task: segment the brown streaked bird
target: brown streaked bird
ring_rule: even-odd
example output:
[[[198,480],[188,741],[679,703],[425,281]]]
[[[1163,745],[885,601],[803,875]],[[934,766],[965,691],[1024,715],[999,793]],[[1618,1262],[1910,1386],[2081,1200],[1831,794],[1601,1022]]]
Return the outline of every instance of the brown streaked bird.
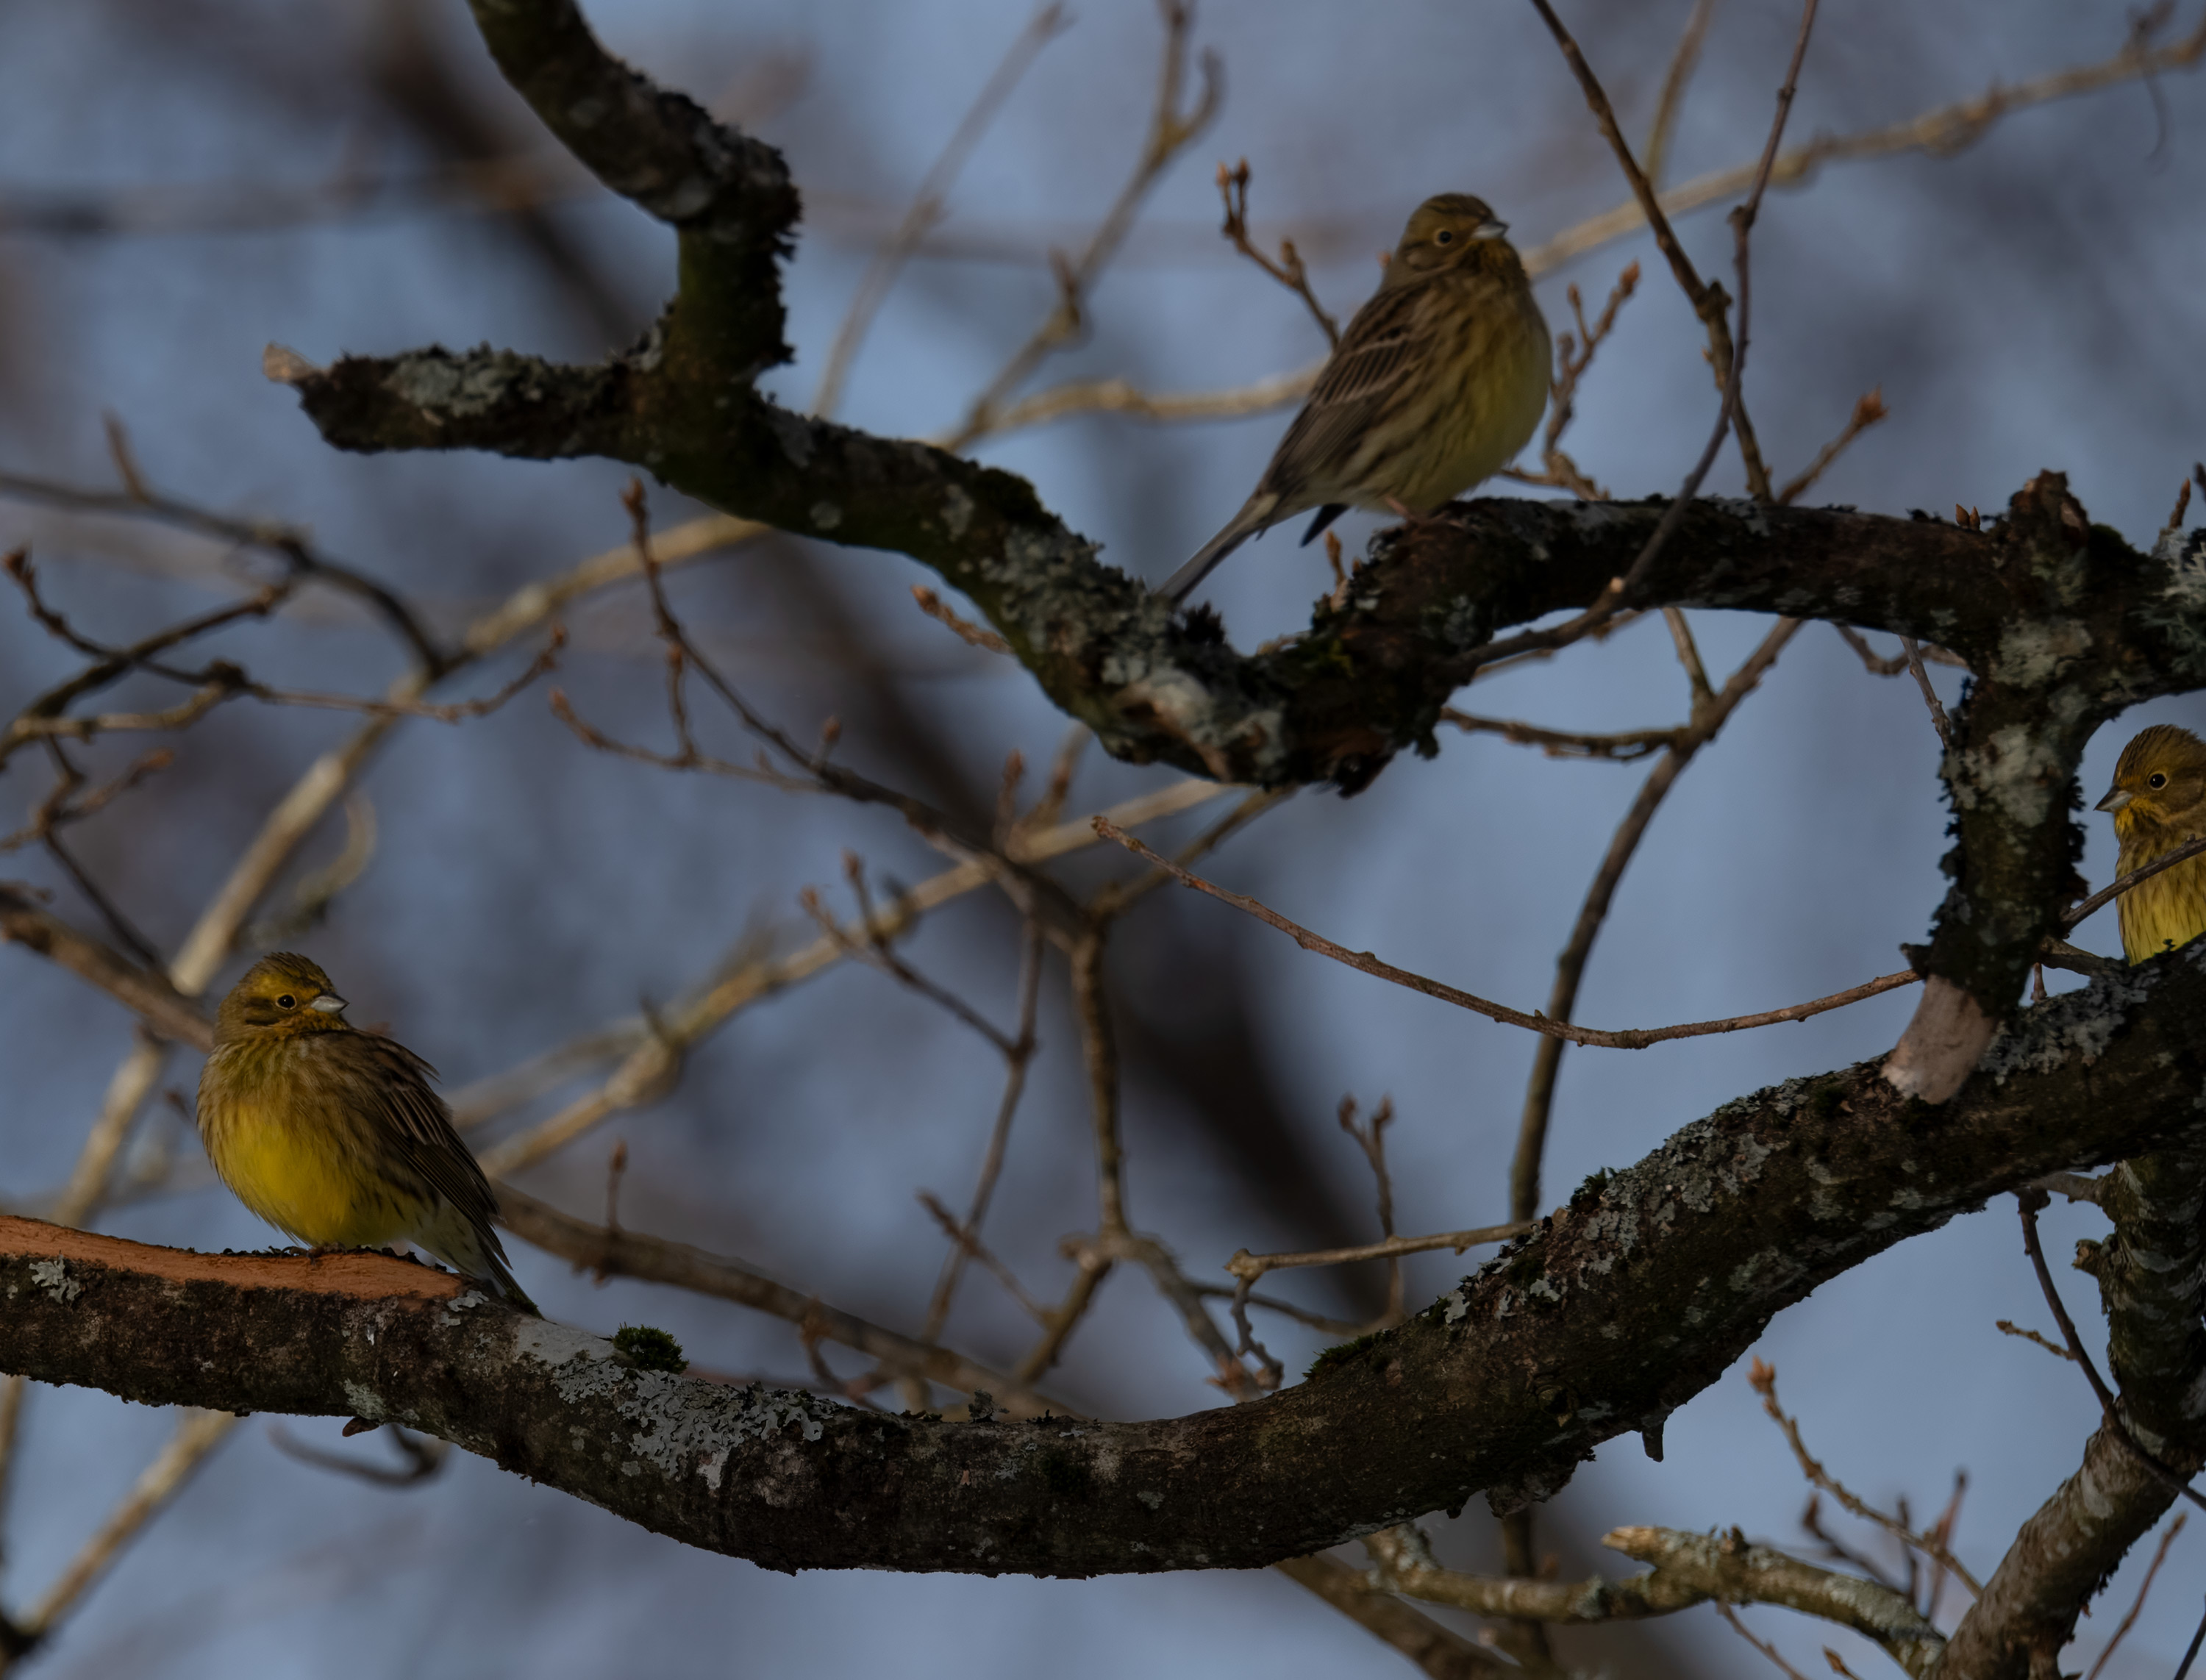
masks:
[[[1351,505],[1416,516],[1430,513],[1504,468],[1533,436],[1550,395],[1551,340],[1521,260],[1504,236],[1507,229],[1481,199],[1450,193],[1427,200],[1411,216],[1377,291],[1353,318],[1249,499],[1233,518],[1166,583],[1161,593],[1178,603],[1246,539],[1313,508],[1318,513],[1302,539],[1306,545]]]
[[[538,1310],[514,1279],[492,1223],[498,1207],[487,1179],[457,1135],[447,1105],[430,1088],[435,1069],[392,1040],[355,1028],[342,1017],[347,1005],[320,967],[298,954],[273,953],[255,962],[224,998],[218,1011],[215,1045],[200,1080],[196,1117],[202,1141],[218,1174],[251,1211],[312,1249],[381,1247],[405,1240],[532,1314]]]
[[[2120,843],[2117,876],[2143,867],[2185,842],[2206,835],[2206,743],[2190,730],[2162,724],[2142,730],[2126,747],[2118,760],[2112,787],[2095,808],[2112,814]],[[2206,930],[2206,853],[2172,867],[2130,889],[2116,901],[2125,954],[2132,964],[2190,941]]]

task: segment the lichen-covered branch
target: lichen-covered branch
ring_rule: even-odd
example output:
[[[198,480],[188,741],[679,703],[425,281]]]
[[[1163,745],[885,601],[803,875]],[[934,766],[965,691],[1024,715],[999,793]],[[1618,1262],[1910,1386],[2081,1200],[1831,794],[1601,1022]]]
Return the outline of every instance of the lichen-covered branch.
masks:
[[[1303,636],[1264,653],[1240,654],[1207,612],[1182,619],[1046,510],[1024,480],[915,443],[885,439],[785,410],[745,390],[694,405],[638,361],[570,370],[489,349],[457,355],[433,349],[292,375],[307,411],[333,444],[353,449],[473,447],[534,458],[596,454],[632,462],[699,499],[786,530],[910,555],[971,598],[1056,703],[1094,728],[1108,751],[1130,761],[1167,761],[1201,775],[1274,787],[1320,781],[1357,789],[1405,748],[1432,753],[1441,711],[1498,631],[1595,600],[1643,547],[1664,505],[1476,501],[1386,541],[1343,602],[1321,605]],[[1841,509],[1775,509],[1710,500],[1696,503],[1631,605],[1713,605],[1833,620],[1925,636],[1985,664],[2005,658],[2034,694],[2062,669],[2058,652],[2078,628],[2117,633],[2091,644],[2102,658],[2125,649],[2119,693],[2166,692],[2206,678],[2178,557],[2144,557],[2101,529],[2080,564],[2096,627],[2041,622],[2039,580],[2029,570],[2043,522],[1986,533]],[[2053,758],[2115,702],[2109,699],[2066,721]],[[1972,773],[1987,786],[2017,772],[2003,760]]]
[[[1982,592],[1978,612],[1956,620],[1948,646],[1967,660],[1976,681],[1952,720],[1953,741],[1941,764],[1957,839],[1943,866],[1953,882],[1917,966],[1932,981],[1890,1070],[1903,1093],[1943,1102],[1968,1075],[1995,1025],[2012,1009],[2044,939],[2059,932],[2059,910],[2082,889],[2074,871],[2083,838],[2069,813],[2080,804],[2073,778],[2086,742],[2100,724],[2137,700],[2197,687],[2206,676],[2205,575],[2197,545],[2170,544],[2146,557],[2090,521],[2059,474],[2042,474],[2017,495],[1967,570]]]
[[[1508,1680],[1522,1671],[1405,1604],[1386,1590],[1372,1584],[1368,1574],[1322,1554],[1283,1560],[1277,1569],[1392,1647],[1434,1680]]]
[[[1944,1639],[1905,1595],[1879,1583],[1812,1565],[1768,1546],[1749,1544],[1738,1534],[1697,1534],[1656,1527],[1626,1527],[1610,1531],[1601,1543],[1653,1567],[1645,1573],[1612,1582],[1597,1576],[1581,1582],[1476,1576],[1444,1569],[1434,1561],[1421,1534],[1412,1527],[1386,1530],[1366,1538],[1385,1584],[1408,1595],[1492,1617],[1580,1625],[1666,1615],[1709,1601],[1775,1604],[1853,1629],[1881,1644],[1911,1676],[1929,1673],[1944,1647]]]
[[[314,1264],[176,1255],[21,1221],[0,1229],[1,1370],[209,1409],[359,1415],[406,1421],[687,1542],[783,1567],[868,1567],[1060,1574],[1257,1565],[1298,1555],[1483,1492],[1503,1511],[1557,1490],[1600,1441],[1660,1422],[1723,1371],[1782,1309],[1850,1267],[2033,1177],[2167,1147],[2197,1123],[2190,1097],[2206,1078],[2206,1047],[2191,1027],[2206,1004],[2206,950],[2188,950],[2028,1010],[1958,1099],[1940,1111],[1899,1098],[1870,1063],[1767,1089],[1683,1128],[1640,1164],[1580,1191],[1529,1236],[1401,1327],[1341,1353],[1302,1385],[1242,1405],[1158,1422],[951,1422],[834,1409],[802,1396],[742,1392],[617,1365],[603,1343],[457,1296],[458,1281],[365,1258]]]

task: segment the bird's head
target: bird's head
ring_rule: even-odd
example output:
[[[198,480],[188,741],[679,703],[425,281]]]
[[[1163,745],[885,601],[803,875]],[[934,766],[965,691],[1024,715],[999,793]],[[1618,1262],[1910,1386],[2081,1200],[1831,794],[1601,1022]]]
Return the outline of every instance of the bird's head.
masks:
[[[2196,825],[2206,813],[2206,743],[2190,730],[2163,724],[2144,729],[2127,744],[2119,759],[2111,788],[2096,807],[2112,815],[2119,835],[2126,843],[2136,836],[2153,837],[2164,830],[2177,838],[2176,831]]]
[[[222,1001],[218,1017],[218,1040],[224,1042],[247,1036],[286,1035],[350,1028],[341,1017],[347,1001],[337,994],[325,972],[309,959],[293,953],[271,953],[251,967]]]
[[[1490,254],[1495,247],[1507,250],[1501,239],[1507,229],[1482,200],[1463,194],[1443,194],[1427,200],[1412,213],[1401,240],[1387,265],[1387,278],[1395,283],[1476,261]]]

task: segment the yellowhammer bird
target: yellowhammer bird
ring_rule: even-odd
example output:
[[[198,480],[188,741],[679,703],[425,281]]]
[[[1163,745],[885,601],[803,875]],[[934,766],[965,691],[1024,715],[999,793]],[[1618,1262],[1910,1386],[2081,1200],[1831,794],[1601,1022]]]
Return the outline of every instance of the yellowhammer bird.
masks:
[[[2112,787],[2096,808],[2112,813],[2120,843],[2116,874],[2126,875],[2206,832],[2206,743],[2188,730],[2165,724],[2147,727],[2129,742],[2118,760]],[[2190,941],[2206,930],[2206,853],[2171,867],[2131,888],[2116,901],[2125,953],[2132,964]]]
[[[455,1130],[448,1106],[431,1088],[433,1068],[389,1038],[356,1029],[341,1017],[347,1004],[317,964],[299,955],[275,952],[256,962],[224,999],[198,1092],[197,1126],[218,1176],[253,1212],[312,1248],[377,1247],[406,1240],[531,1313],[538,1311],[513,1278],[492,1222],[497,1203],[485,1175]]]
[[[1311,508],[1319,511],[1303,539],[1306,545],[1350,505],[1417,515],[1431,512],[1506,466],[1530,438],[1547,403],[1551,360],[1550,337],[1520,259],[1487,204],[1474,197],[1451,193],[1429,199],[1413,213],[1376,293],[1354,316],[1252,494],[1237,514],[1163,587],[1166,598],[1182,600],[1219,561],[1249,537]]]

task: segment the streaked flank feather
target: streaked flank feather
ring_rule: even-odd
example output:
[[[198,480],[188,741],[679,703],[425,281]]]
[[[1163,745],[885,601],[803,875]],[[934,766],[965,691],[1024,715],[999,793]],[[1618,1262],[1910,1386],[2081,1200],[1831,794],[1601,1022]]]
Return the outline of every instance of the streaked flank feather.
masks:
[[[1163,587],[1170,599],[1183,599],[1213,567],[1248,538],[1309,509],[1318,509],[1305,543],[1350,506],[1419,515],[1431,512],[1505,467],[1535,430],[1549,396],[1551,340],[1520,260],[1483,201],[1455,193],[1428,199],[1411,217],[1377,292],[1354,316],[1255,488],[1239,512]]]

